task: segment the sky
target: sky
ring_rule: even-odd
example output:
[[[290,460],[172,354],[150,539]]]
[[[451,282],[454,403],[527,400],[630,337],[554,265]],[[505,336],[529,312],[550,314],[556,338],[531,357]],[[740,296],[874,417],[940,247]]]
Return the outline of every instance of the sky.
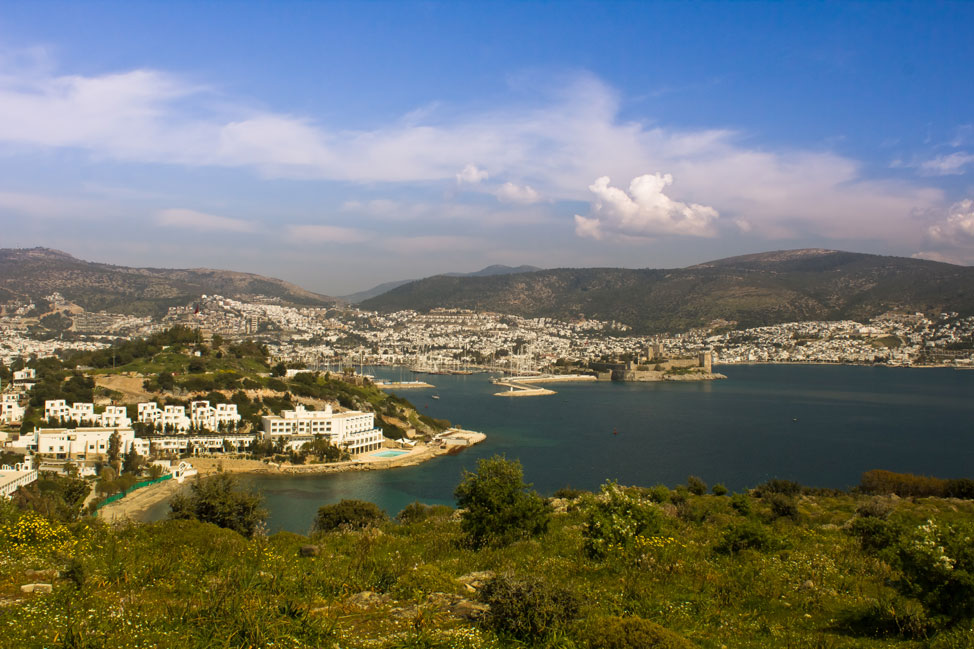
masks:
[[[223,268],[275,276],[328,295],[344,295],[386,281],[477,270],[490,264],[560,267],[679,267],[739,254],[811,247],[915,257],[971,265],[974,259],[974,3],[424,2],[33,2],[0,1],[0,247],[53,247],[92,261],[134,266]]]

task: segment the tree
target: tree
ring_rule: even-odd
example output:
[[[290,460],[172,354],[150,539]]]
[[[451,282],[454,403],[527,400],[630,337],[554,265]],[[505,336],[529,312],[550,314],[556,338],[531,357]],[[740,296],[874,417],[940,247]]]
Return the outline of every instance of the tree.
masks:
[[[108,459],[110,464],[114,467],[118,467],[121,454],[121,439],[119,434],[116,429],[109,438],[108,453]]]
[[[320,507],[314,522],[313,529],[317,531],[332,531],[342,529],[359,529],[376,525],[388,519],[385,512],[373,503],[365,501],[352,499],[343,499],[339,503]]]
[[[247,537],[253,536],[259,525],[266,519],[267,511],[262,507],[263,499],[261,495],[238,489],[237,479],[230,473],[220,472],[212,476],[201,478],[191,486],[191,493],[187,495],[177,494],[170,502],[170,519],[194,519],[234,530]]]
[[[123,472],[133,474],[138,472],[142,464],[142,457],[136,452],[134,444],[124,456],[123,463]]]
[[[286,375],[287,370],[286,365],[282,362],[278,362],[271,370],[271,376],[276,377],[282,377]]]
[[[523,470],[520,462],[508,460],[500,455],[478,461],[477,473],[465,472],[463,479],[455,491],[457,507],[465,510],[461,516],[461,528],[470,544],[476,548],[488,545],[504,545],[522,538],[539,535],[547,531],[550,515],[550,507],[544,499],[534,491],[529,491],[530,485],[523,481]]]

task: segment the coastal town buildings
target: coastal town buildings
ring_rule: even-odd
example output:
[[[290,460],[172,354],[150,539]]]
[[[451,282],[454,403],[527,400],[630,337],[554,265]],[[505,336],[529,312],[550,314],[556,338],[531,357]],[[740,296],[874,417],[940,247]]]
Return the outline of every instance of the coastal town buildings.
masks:
[[[374,427],[374,413],[354,411],[334,412],[331,406],[326,406],[325,410],[308,410],[300,404],[293,410],[283,410],[279,416],[262,416],[262,424],[265,437],[278,445],[291,450],[298,450],[305,444],[321,438],[351,454],[356,454],[380,449],[384,439],[381,430]]]
[[[7,392],[0,395],[0,423],[10,425],[20,422],[25,414],[25,408],[20,405],[20,398],[18,393],[11,392]]]
[[[0,466],[0,497],[8,498],[19,488],[30,484],[36,481],[38,476],[38,472],[33,465],[31,456],[25,455],[22,461],[11,465],[6,465]]]
[[[66,422],[75,422],[79,424],[86,424],[108,428],[130,428],[132,423],[124,406],[106,406],[103,412],[95,413],[95,407],[93,403],[78,402],[68,405],[65,400],[46,400],[45,405],[44,418],[49,421]]]
[[[148,456],[150,449],[149,441],[135,436],[134,431],[130,428],[81,427],[73,429],[59,428],[37,428],[31,433],[23,435],[10,446],[55,459],[87,459],[107,455],[112,435],[117,433],[119,440],[119,453],[124,454],[134,449],[138,455]]]

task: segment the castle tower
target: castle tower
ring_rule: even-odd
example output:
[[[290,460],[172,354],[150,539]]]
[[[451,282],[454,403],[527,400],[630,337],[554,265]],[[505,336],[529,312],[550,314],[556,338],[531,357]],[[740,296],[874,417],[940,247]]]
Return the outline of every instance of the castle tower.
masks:
[[[698,357],[699,363],[699,367],[703,368],[705,372],[710,373],[712,372],[712,352],[708,350],[706,351],[700,352]]]

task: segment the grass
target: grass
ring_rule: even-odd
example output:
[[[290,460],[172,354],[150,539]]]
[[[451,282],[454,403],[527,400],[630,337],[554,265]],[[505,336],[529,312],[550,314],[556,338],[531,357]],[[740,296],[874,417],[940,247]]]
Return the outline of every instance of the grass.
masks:
[[[544,537],[476,551],[464,545],[457,518],[442,509],[423,521],[401,524],[389,522],[372,529],[317,534],[311,538],[286,532],[248,540],[231,531],[188,520],[112,527],[90,520],[37,534],[50,541],[0,545],[0,631],[4,646],[19,647],[414,647],[586,647],[585,621],[634,616],[652,621],[704,648],[855,647],[941,648],[970,646],[974,637],[969,624],[925,638],[873,637],[844,622],[880,603],[894,600],[892,567],[864,551],[844,528],[866,496],[845,495],[800,497],[798,520],[770,520],[770,507],[754,498],[751,519],[776,541],[774,549],[721,554],[714,549],[726,529],[745,521],[724,496],[689,496],[686,502],[693,516],[678,517],[672,504],[662,504],[662,528],[643,542],[593,560],[585,550],[586,494],[556,516]],[[458,578],[472,572],[485,570],[539,580],[572,593],[580,604],[580,620],[531,644],[523,644],[470,621],[453,617],[430,601],[431,593],[446,593],[475,598]],[[892,516],[907,523],[971,521],[974,503],[930,498],[898,501]],[[72,578],[56,580],[52,595],[22,595],[26,569],[68,569]],[[348,598],[365,590],[389,596],[389,600],[358,608]],[[319,548],[318,556],[302,557],[298,550],[311,542]],[[0,511],[8,525],[19,515],[7,508]]]

